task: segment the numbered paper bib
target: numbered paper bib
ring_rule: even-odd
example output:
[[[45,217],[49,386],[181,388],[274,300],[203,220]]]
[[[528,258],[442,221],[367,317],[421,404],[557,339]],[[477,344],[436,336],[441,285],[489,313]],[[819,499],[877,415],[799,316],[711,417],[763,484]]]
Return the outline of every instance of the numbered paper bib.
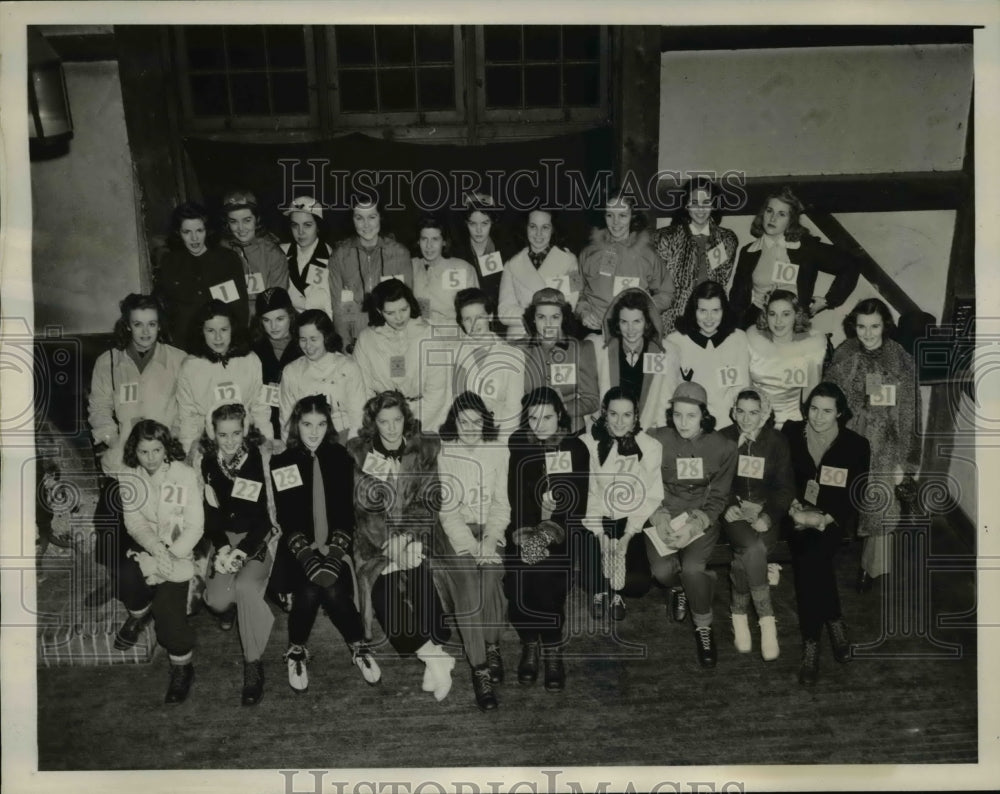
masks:
[[[480,381],[478,392],[482,397],[489,399],[497,398],[498,390],[495,380],[492,378],[487,378]]]
[[[549,477],[558,474],[569,474],[572,470],[571,453],[567,450],[544,454],[545,458],[546,472]]]
[[[809,480],[806,485],[804,497],[806,502],[815,505],[817,504],[819,492],[819,483],[815,480]]]
[[[138,402],[138,392],[139,384],[134,382],[124,383],[119,387],[119,404],[125,405],[128,404],[133,404]]]
[[[892,384],[882,384],[877,392],[871,394],[869,398],[871,406],[891,407],[896,405],[896,386]]]
[[[362,467],[363,472],[384,482],[392,472],[392,464],[387,458],[374,452],[371,452],[367,454]]]
[[[184,486],[171,483],[164,483],[161,488],[160,500],[162,504],[180,507],[186,506],[188,497],[187,488]]]
[[[445,270],[441,274],[441,288],[447,290],[460,290],[467,288],[467,273],[464,269],[458,268],[450,268]]]
[[[272,470],[272,476],[277,490],[282,491],[302,485],[302,481],[297,465],[293,464],[288,466]]]
[[[305,275],[305,280],[309,285],[316,286],[323,286],[328,269],[315,264],[310,264]]]
[[[789,388],[803,388],[807,386],[808,380],[808,372],[806,364],[800,361],[794,361],[788,366],[781,368],[781,382],[784,387]]]
[[[280,389],[278,384],[265,384],[264,389],[264,402],[271,407],[280,407]]]
[[[745,385],[745,380],[739,367],[731,365],[722,367],[717,370],[717,382],[722,389],[743,385]]]
[[[254,272],[246,274],[246,287],[249,295],[254,295],[258,294],[264,290],[264,281],[261,273],[257,272]]]
[[[354,294],[352,290],[348,289],[342,289],[341,292],[340,299],[341,303],[352,303],[354,300]]]
[[[554,364],[550,365],[550,375],[553,385],[561,386],[576,385],[576,365],[572,363],[566,364]]]
[[[502,273],[504,268],[501,256],[499,252],[494,252],[487,255],[477,257],[478,262],[481,274],[485,277],[497,273]]]
[[[822,466],[820,471],[819,484],[825,486],[842,487],[846,487],[848,476],[848,469],[826,466]]]
[[[225,303],[229,303],[237,300],[240,297],[235,283],[232,279],[225,282],[211,286],[209,290],[212,297]]]
[[[617,458],[615,462],[615,468],[618,473],[633,473],[637,469],[639,462],[637,455],[628,455]]]
[[[216,403],[224,404],[243,403],[241,390],[239,386],[232,382],[224,382],[216,385],[213,391],[213,395]]]
[[[469,488],[466,492],[464,502],[470,507],[478,508],[489,504],[491,500],[490,494],[485,487],[480,486]]]
[[[780,262],[775,262],[772,272],[772,280],[775,284],[796,285],[799,271],[799,266],[789,262]]]
[[[405,357],[401,355],[390,356],[389,366],[390,364],[390,378],[404,378],[406,375],[406,366]]]
[[[257,502],[262,486],[261,482],[245,479],[241,477],[237,477],[234,482],[233,486],[232,497],[241,499],[252,502]]]
[[[613,283],[613,295],[617,295],[626,289],[639,287],[640,283],[640,278],[637,276],[615,276]]]
[[[714,247],[706,251],[706,255],[708,263],[709,270],[713,270],[725,264],[728,260],[728,255],[724,243],[721,242]]]
[[[699,480],[704,478],[703,469],[703,460],[700,456],[695,458],[676,458],[677,474],[678,480]]]
[[[667,373],[667,354],[663,353],[646,353],[643,357],[643,374],[656,375]]]
[[[744,478],[763,479],[765,460],[763,457],[741,455],[738,456],[738,468],[737,475]]]

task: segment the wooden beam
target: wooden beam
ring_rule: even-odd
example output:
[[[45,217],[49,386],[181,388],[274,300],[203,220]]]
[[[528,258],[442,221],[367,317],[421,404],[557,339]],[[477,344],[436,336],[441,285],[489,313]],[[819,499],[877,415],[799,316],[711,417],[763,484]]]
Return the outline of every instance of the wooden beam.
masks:
[[[877,263],[857,240],[830,214],[819,212],[809,212],[809,220],[836,246],[851,253],[858,258],[862,276],[868,280],[888,303],[901,313],[923,311],[886,271]]]

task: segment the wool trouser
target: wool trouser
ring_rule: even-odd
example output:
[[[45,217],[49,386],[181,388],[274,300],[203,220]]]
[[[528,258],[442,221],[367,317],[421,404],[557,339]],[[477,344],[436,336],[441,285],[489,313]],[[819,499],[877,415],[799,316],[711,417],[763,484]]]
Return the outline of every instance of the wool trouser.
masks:
[[[838,524],[830,524],[822,531],[812,528],[792,531],[788,541],[792,555],[797,605],[802,640],[819,640],[824,623],[841,618],[841,612],[833,559],[841,544],[842,530]]]
[[[421,564],[411,569],[379,575],[373,584],[371,593],[373,610],[393,648],[401,655],[412,654],[429,641],[441,645],[450,637],[450,630],[445,626],[443,618],[444,611],[426,558]]]
[[[646,546],[653,578],[662,585],[669,587],[676,585],[678,578],[685,591],[696,625],[711,625],[712,605],[715,577],[714,573],[707,570],[706,565],[713,551],[720,534],[719,523],[715,522],[700,536],[683,548],[667,556],[660,556],[650,540],[646,537]]]
[[[540,639],[543,645],[558,645],[562,640],[566,600],[571,576],[570,561],[566,544],[550,547],[550,556],[534,565],[528,565],[521,560],[519,547],[508,538],[504,560],[504,589],[507,599],[509,621],[518,633],[522,643],[531,643]],[[585,533],[593,538],[592,533]]]
[[[147,584],[138,563],[132,559],[127,558],[120,563],[119,580],[122,585],[121,597],[129,613],[140,614],[150,609],[152,613],[158,642],[173,656],[178,657],[188,654],[194,648],[195,636],[187,616],[189,582],[165,582],[155,585]]]
[[[207,579],[204,600],[207,607],[216,612],[223,612],[236,604],[238,628],[244,657],[248,662],[258,661],[262,656],[270,635],[274,620],[273,614],[264,599],[272,559],[269,552],[263,561],[249,559],[238,572],[233,574],[211,571]]]
[[[458,628],[466,656],[471,666],[476,667],[486,664],[486,645],[498,643],[502,629],[506,623],[503,589],[504,566],[497,564],[479,565],[474,557],[467,555],[435,558],[435,568],[446,593],[447,609],[452,615]]]
[[[725,534],[732,547],[733,558],[730,570],[733,612],[739,614],[744,614],[752,591],[755,594],[766,593],[768,588],[767,573],[767,557],[777,542],[780,532],[780,525],[770,527],[766,533],[757,533],[750,523],[744,520],[723,523]],[[758,617],[768,616],[760,613],[760,605],[756,596],[754,600],[758,607]],[[773,614],[773,610],[767,613]]]
[[[321,606],[331,622],[348,644],[363,640],[364,634],[360,613],[354,601],[354,592],[351,568],[345,560],[335,583],[327,588],[312,582],[299,567],[293,575],[299,577],[292,590],[294,596],[288,622],[289,643],[295,645],[306,645]]]

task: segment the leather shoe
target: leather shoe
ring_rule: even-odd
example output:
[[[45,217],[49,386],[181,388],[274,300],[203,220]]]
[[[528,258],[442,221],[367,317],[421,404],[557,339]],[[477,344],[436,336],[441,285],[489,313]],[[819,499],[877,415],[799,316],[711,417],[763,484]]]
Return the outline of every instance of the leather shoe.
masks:
[[[840,663],[845,663],[851,660],[851,646],[847,634],[847,629],[842,619],[827,622],[827,629],[831,644],[832,653],[836,661]]]
[[[521,684],[533,684],[537,680],[539,664],[539,643],[537,641],[528,643],[522,643],[521,655],[517,669],[518,681]]]
[[[702,668],[710,669],[716,667],[717,657],[717,651],[711,626],[702,626],[695,629],[696,648],[699,663]]]
[[[244,662],[244,683],[242,693],[242,706],[248,706],[256,705],[262,697],[264,686],[264,674],[262,662],[258,660],[253,662]]]
[[[678,623],[682,623],[686,619],[688,610],[686,594],[682,588],[672,588],[670,591],[670,612],[673,620]]]
[[[490,671],[491,680],[495,684],[503,683],[504,677],[504,667],[502,654],[498,644],[487,644],[486,651],[487,664]]]
[[[130,615],[123,625],[117,632],[113,643],[115,648],[122,651],[128,650],[137,644],[139,637],[152,617],[151,609],[141,616]]]
[[[483,665],[472,668],[472,678],[475,698],[478,707],[483,711],[495,710],[498,706],[498,702],[494,692],[494,688],[488,665]]]
[[[819,664],[819,643],[815,640],[806,640],[803,645],[802,660],[798,676],[799,684],[807,686],[814,686],[818,680]]]
[[[236,609],[234,605],[219,615],[219,628],[223,631],[231,631],[236,620]]]
[[[543,652],[544,676],[544,685],[546,690],[551,691],[560,691],[564,689],[565,683],[565,670],[562,657],[562,651],[557,648],[546,648]]]
[[[183,702],[187,699],[194,674],[194,670],[191,663],[179,665],[170,664],[168,689],[164,700],[165,704],[178,704]]]

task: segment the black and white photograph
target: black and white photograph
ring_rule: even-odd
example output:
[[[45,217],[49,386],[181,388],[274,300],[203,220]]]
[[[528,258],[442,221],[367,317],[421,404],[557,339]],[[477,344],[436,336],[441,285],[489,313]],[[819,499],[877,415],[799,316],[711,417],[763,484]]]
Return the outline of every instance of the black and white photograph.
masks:
[[[709,791],[994,789],[997,781],[997,544],[993,523],[1000,406],[997,253],[1000,6],[990,2],[650,2],[481,5],[341,2],[0,2],[0,511],[2,768],[10,792],[81,790],[325,792]]]

